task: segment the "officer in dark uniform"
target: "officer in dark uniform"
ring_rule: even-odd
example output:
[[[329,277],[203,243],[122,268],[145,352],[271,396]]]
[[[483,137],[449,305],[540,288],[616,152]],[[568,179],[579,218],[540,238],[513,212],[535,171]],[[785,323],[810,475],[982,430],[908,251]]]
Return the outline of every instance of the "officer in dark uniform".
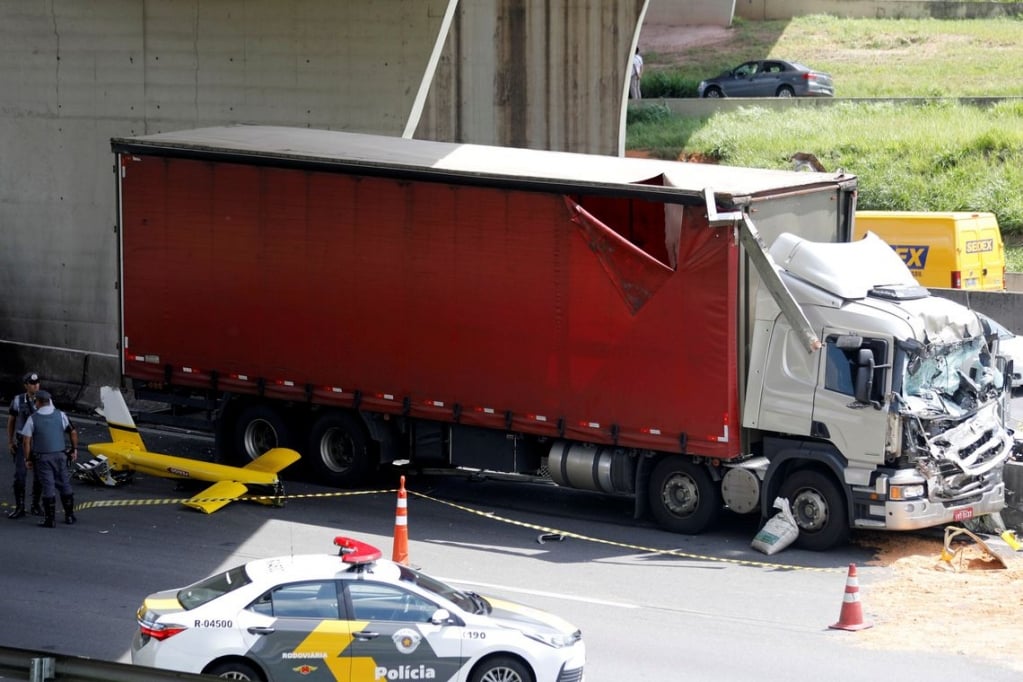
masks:
[[[28,470],[25,464],[21,432],[29,416],[35,412],[35,395],[39,388],[40,378],[36,372],[28,372],[23,377],[25,392],[16,396],[10,405],[7,429],[10,453],[12,454],[15,473],[13,487],[15,498],[15,507],[8,515],[8,519],[17,519],[25,516],[25,496]],[[43,516],[43,511],[40,503],[41,491],[39,478],[33,475],[31,511],[32,515]]]
[[[36,411],[28,419],[22,432],[26,465],[35,468],[35,474],[41,482],[44,519],[39,526],[51,528],[55,527],[55,513],[56,495],[59,490],[66,524],[75,524],[73,491],[71,487],[68,466],[69,457],[66,451],[65,433],[70,436],[71,446],[70,461],[77,459],[78,437],[77,430],[64,413],[52,406],[50,393],[40,389],[36,394]]]

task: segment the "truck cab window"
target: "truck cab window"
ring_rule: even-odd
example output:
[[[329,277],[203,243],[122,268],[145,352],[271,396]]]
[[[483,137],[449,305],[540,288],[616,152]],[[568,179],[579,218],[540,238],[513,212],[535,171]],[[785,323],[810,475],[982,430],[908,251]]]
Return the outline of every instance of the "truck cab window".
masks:
[[[870,349],[873,353],[875,366],[872,389],[870,394],[871,400],[881,401],[885,392],[884,377],[884,365],[887,365],[887,342],[879,339],[863,339],[859,345],[853,347],[848,342],[840,343],[839,339],[844,338],[833,335],[826,338],[825,355],[825,388],[850,396],[855,395],[855,382],[858,358],[860,349]]]
[[[828,341],[826,349],[825,389],[836,391],[852,397],[854,391],[855,362],[852,356],[835,344],[833,338]]]

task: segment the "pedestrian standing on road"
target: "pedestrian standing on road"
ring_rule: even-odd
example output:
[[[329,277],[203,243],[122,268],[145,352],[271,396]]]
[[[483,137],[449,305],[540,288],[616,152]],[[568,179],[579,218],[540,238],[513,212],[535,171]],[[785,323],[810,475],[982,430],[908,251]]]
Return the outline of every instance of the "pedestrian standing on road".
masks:
[[[75,524],[73,491],[71,487],[68,463],[77,460],[78,436],[77,430],[64,413],[53,406],[49,392],[40,390],[35,393],[36,412],[28,418],[22,431],[26,465],[35,468],[35,474],[41,482],[44,519],[39,526],[51,528],[55,527],[56,494],[59,490],[66,524]],[[69,455],[66,448],[65,433],[70,437],[71,450]]]
[[[14,468],[13,488],[15,497],[15,507],[8,515],[8,519],[18,519],[26,515],[25,504],[28,470],[26,466],[21,433],[27,420],[36,410],[35,396],[40,384],[40,378],[37,372],[28,372],[23,377],[23,384],[25,392],[16,396],[10,405],[7,428],[9,447],[13,460]],[[32,486],[31,513],[37,516],[43,516],[41,504],[41,488],[38,475],[34,473]]]
[[[630,88],[630,99],[641,99],[641,88],[640,86],[644,65],[643,59],[637,46],[632,62]]]

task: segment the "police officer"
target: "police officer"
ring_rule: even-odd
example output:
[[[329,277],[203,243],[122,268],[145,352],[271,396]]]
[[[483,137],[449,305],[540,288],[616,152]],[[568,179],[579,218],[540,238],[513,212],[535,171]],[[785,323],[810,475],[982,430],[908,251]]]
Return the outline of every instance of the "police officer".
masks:
[[[7,428],[9,447],[13,460],[15,472],[13,486],[15,498],[15,507],[8,515],[8,519],[17,519],[25,516],[25,498],[27,478],[27,469],[22,444],[21,432],[29,416],[35,412],[35,395],[39,388],[40,378],[36,372],[28,372],[23,377],[25,392],[16,396],[10,405]],[[40,503],[41,489],[38,474],[33,476],[31,514],[42,517],[43,511]]]
[[[65,432],[70,436],[71,444],[70,458],[72,462],[77,458],[78,438],[77,430],[64,413],[53,406],[49,392],[41,389],[35,393],[36,411],[28,419],[22,431],[26,465],[35,468],[35,474],[41,481],[44,519],[39,526],[51,528],[55,527],[55,516],[56,494],[59,490],[67,524],[75,524],[73,492],[70,483],[68,464],[69,457],[65,449]]]

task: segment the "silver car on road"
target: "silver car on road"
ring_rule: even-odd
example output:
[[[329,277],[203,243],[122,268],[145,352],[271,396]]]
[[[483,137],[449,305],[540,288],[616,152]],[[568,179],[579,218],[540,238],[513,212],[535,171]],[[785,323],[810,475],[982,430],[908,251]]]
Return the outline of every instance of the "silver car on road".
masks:
[[[833,82],[830,74],[812,69],[800,63],[780,60],[759,60],[746,62],[713,78],[702,81],[698,87],[698,96],[707,98],[726,97],[804,97],[808,96],[829,97],[834,96]]]

